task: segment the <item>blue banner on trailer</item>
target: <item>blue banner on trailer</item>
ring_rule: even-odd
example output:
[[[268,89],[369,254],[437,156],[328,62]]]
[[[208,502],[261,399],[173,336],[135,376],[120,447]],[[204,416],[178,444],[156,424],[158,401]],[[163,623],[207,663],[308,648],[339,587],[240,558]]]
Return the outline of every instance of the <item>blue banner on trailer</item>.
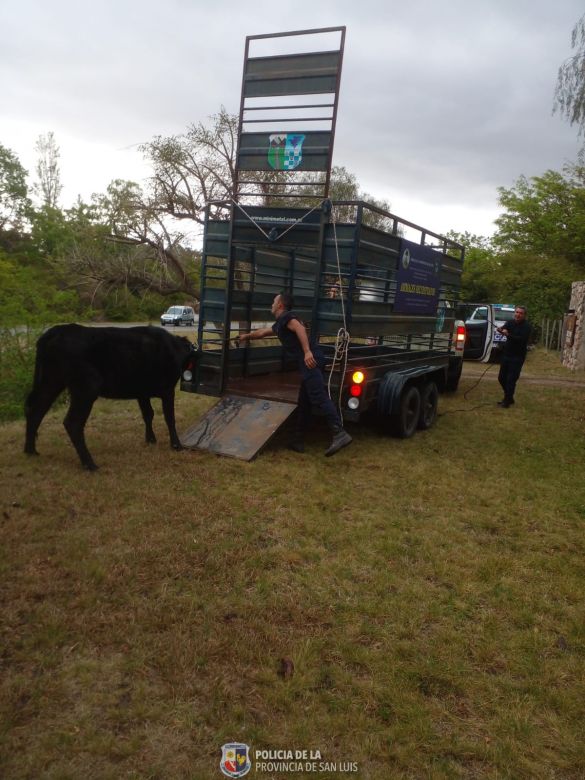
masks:
[[[440,288],[440,278],[442,255],[431,248],[402,239],[400,248],[398,269],[396,278],[397,282],[397,288],[393,311],[397,313],[416,315],[427,315],[434,316],[437,310]]]

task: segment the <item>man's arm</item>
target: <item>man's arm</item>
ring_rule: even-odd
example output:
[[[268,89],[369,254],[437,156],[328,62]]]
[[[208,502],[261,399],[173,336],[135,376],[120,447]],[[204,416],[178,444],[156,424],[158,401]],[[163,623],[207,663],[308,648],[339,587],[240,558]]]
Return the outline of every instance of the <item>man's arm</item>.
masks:
[[[513,321],[506,321],[503,326],[497,327],[496,328],[497,331],[502,334],[508,337],[510,332],[510,327],[513,323]]]
[[[310,347],[307,335],[304,327],[298,319],[292,319],[287,324],[287,328],[295,333],[300,343],[304,353],[304,359],[305,365],[309,368],[315,368],[317,364]]]
[[[530,337],[531,327],[527,322],[525,322],[513,329],[509,328],[507,323],[501,331],[511,342],[520,343],[528,343],[529,337]]]
[[[255,330],[248,333],[240,334],[235,340],[238,345],[243,342],[247,341],[260,339],[275,335],[274,334],[272,328],[260,328]]]

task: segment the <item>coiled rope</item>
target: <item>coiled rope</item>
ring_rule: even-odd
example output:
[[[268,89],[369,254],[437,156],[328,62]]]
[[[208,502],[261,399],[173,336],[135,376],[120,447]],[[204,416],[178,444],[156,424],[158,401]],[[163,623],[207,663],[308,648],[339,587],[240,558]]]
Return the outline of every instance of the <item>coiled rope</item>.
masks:
[[[344,300],[344,294],[339,254],[335,217],[332,209],[331,215],[333,227],[333,233],[336,257],[339,296],[340,298],[343,324],[337,333],[334,350],[333,360],[329,374],[327,386],[329,396],[331,399],[331,385],[332,377],[337,365],[339,364],[340,376],[337,403],[340,416],[343,422],[343,414],[341,405],[342,387],[347,367],[350,338],[350,334],[347,328],[346,314]]]

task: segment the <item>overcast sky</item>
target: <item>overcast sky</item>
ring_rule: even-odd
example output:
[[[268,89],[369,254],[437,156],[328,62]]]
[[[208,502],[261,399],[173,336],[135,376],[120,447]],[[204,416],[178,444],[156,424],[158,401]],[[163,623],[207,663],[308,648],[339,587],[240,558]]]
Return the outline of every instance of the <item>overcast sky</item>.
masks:
[[[490,235],[498,211],[497,186],[511,186],[520,175],[532,176],[574,160],[581,145],[576,130],[551,111],[558,67],[570,54],[570,32],[583,11],[583,0],[437,0],[357,0],[326,3],[302,0],[293,3],[184,0],[104,0],[88,3],[83,0],[5,0],[0,5],[0,143],[14,151],[28,171],[35,170],[34,144],[39,135],[54,131],[61,151],[62,202],[67,207],[79,194],[86,199],[116,178],[142,179],[149,174],[135,146],[157,135],[181,134],[190,123],[204,121],[223,104],[230,112],[238,113],[245,35],[346,24],[347,30],[334,161],[354,173],[364,190],[389,201],[394,213],[436,231],[458,230]]]

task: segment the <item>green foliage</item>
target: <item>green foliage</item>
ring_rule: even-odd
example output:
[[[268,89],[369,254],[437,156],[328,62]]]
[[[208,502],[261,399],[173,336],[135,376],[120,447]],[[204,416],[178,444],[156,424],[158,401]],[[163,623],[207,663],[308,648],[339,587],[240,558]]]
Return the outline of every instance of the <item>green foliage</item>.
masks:
[[[71,250],[74,243],[75,225],[70,222],[64,212],[57,208],[45,205],[31,213],[30,218],[31,225],[30,238],[29,259],[36,261],[54,259],[64,256]]]
[[[518,252],[511,252],[502,257],[501,267],[494,279],[495,296],[492,301],[509,302],[527,307],[530,319],[535,322],[544,317],[559,318],[567,309],[570,297],[571,283],[575,278],[575,266],[563,257],[554,258]]]
[[[34,369],[36,341],[41,332],[42,328],[20,328],[16,330],[0,326],[0,422],[17,419],[23,416],[25,399],[32,386]]]
[[[23,167],[16,156],[12,151],[0,144],[0,232],[13,228],[19,228],[30,207],[30,202],[28,198],[28,190],[26,182],[27,171]]]
[[[585,132],[585,15],[578,20],[573,29],[571,39],[571,46],[576,52],[564,62],[559,69],[555,94],[554,111],[558,110],[563,117],[572,125],[577,124],[580,133]]]
[[[463,244],[467,248],[462,281],[461,296],[463,300],[474,302],[506,302],[528,306],[529,317],[535,322],[544,317],[559,318],[568,307],[571,285],[577,274],[575,264],[561,256],[553,256],[515,249],[502,250],[495,240],[469,234],[450,233],[449,237]]]
[[[74,291],[59,289],[52,274],[45,269],[19,264],[0,250],[0,326],[38,326],[44,323],[67,320],[78,317],[83,311],[77,295]]]
[[[59,161],[60,153],[53,131],[39,137],[34,148],[39,155],[36,170],[38,180],[34,188],[35,193],[41,198],[43,206],[53,209],[57,208],[59,196],[61,192]]]
[[[585,273],[585,162],[581,160],[577,163],[565,166],[562,173],[550,170],[541,175],[528,179],[522,175],[511,189],[499,188],[500,202],[505,211],[496,221],[498,231],[494,241],[501,250],[528,252],[550,257],[564,257],[575,263],[576,267]]]
[[[361,189],[355,175],[342,166],[334,166],[331,173],[330,192],[331,199],[341,201],[347,200],[364,201],[373,206],[386,212],[390,211],[390,204],[386,201],[377,199]],[[372,210],[364,210],[363,222],[373,227],[388,231],[392,229],[391,220]],[[353,207],[341,206],[334,209],[334,217],[338,222],[353,221]]]
[[[501,259],[493,245],[492,239],[469,233],[459,233],[451,231],[447,234],[448,238],[461,244],[465,247],[465,260],[462,278],[461,295],[462,299],[469,301],[492,301],[497,299],[496,283],[501,267]]]
[[[100,309],[104,318],[116,322],[125,322],[158,321],[160,316],[171,304],[174,299],[166,298],[157,294],[136,295],[126,288],[117,288],[109,292],[101,301]]]

